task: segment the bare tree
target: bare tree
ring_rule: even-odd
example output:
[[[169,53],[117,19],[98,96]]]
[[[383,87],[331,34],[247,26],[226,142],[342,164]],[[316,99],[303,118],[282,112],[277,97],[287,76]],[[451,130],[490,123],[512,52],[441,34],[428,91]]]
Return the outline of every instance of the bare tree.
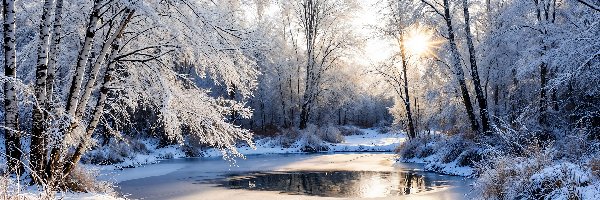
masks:
[[[312,110],[316,100],[322,93],[322,86],[325,74],[329,70],[335,67],[336,63],[341,56],[340,52],[347,48],[348,44],[352,42],[348,34],[342,30],[337,29],[336,25],[341,23],[345,16],[353,9],[352,5],[345,5],[341,2],[330,0],[302,0],[299,4],[299,18],[305,38],[304,42],[306,46],[306,64],[304,92],[301,104],[300,120],[299,129],[305,129],[310,119]]]
[[[479,124],[474,113],[472,104],[463,71],[461,61],[461,56],[458,50],[456,40],[454,27],[453,27],[451,11],[449,0],[443,0],[443,4],[441,4],[443,7],[441,12],[435,5],[431,3],[426,0],[420,0],[424,3],[432,9],[433,9],[435,13],[443,18],[445,22],[448,36],[446,37],[449,43],[450,47],[450,56],[451,64],[456,79],[459,85],[462,98],[465,109],[469,120],[471,125],[471,129],[475,132],[479,132]]]
[[[471,33],[470,18],[468,0],[462,0],[463,8],[463,14],[465,22],[465,30],[467,43],[469,54],[469,60],[471,68],[471,75],[473,80],[473,84],[475,88],[476,97],[479,107],[482,129],[483,133],[490,134],[490,124],[487,104],[487,100],[483,93],[482,87],[480,81],[478,68],[477,63],[476,52],[475,47],[473,43],[473,37]]]

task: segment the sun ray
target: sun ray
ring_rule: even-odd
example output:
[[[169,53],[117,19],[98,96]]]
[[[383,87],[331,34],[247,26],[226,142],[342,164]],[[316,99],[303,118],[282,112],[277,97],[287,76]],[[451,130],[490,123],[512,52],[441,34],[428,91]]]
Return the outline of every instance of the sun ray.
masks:
[[[423,56],[434,55],[434,49],[437,49],[441,42],[436,40],[433,35],[432,31],[420,26],[415,26],[410,28],[405,38],[404,46],[409,54],[409,55],[414,56],[419,56],[417,57]]]

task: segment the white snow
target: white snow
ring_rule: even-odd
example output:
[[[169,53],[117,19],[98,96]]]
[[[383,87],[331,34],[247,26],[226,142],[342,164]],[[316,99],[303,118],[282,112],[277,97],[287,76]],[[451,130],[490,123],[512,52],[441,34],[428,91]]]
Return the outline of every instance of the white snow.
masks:
[[[402,142],[406,140],[406,135],[402,133],[379,133],[377,129],[370,128],[368,129],[359,129],[366,134],[358,135],[344,136],[344,142],[340,143],[329,143],[325,142],[325,145],[330,149],[326,152],[391,152]],[[291,148],[284,148],[280,146],[274,145],[271,138],[265,138],[256,141],[256,149],[248,148],[250,147],[239,148],[238,151],[245,155],[267,154],[290,153],[303,153],[301,149],[303,146],[300,141],[296,142]],[[220,152],[214,150],[212,151],[207,151],[205,156],[221,156]]]
[[[345,142],[338,144],[330,144],[330,149],[335,152],[342,152],[347,151],[351,152],[366,151],[382,151],[391,152],[402,142],[406,141],[406,135],[402,133],[380,133],[375,129],[360,129],[366,134],[362,135],[345,136]]]
[[[401,162],[416,163],[420,163],[425,164],[424,169],[430,171],[432,171],[445,174],[461,176],[472,176],[476,171],[472,168],[467,166],[459,167],[456,161],[454,161],[449,163],[445,163],[439,162],[439,157],[435,154],[425,158],[422,158],[400,159]]]
[[[9,178],[2,176],[0,180],[0,198],[6,199],[8,196],[8,199],[22,199],[26,200],[41,199],[52,199],[75,200],[125,200],[119,197],[114,193],[107,194],[99,193],[85,193],[69,192],[45,193],[43,190],[36,186],[29,186],[25,185],[21,182],[17,182],[14,178]]]

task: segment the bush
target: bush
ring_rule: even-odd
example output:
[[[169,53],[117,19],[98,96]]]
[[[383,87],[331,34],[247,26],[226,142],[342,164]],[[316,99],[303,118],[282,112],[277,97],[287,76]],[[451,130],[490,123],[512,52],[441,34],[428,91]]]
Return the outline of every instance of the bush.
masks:
[[[509,155],[502,156],[491,159],[487,162],[479,164],[481,174],[475,183],[476,195],[483,199],[588,199],[590,192],[594,194],[599,192],[596,186],[600,184],[597,177],[593,176],[593,172],[592,168],[565,160],[557,159],[557,149],[552,147],[542,148],[538,148],[530,147],[528,152],[529,156],[516,158]],[[597,185],[592,188],[589,187],[592,185]]]
[[[458,156],[457,161],[458,166],[463,167],[467,166],[471,167],[477,165],[475,164],[481,161],[482,161],[483,157],[480,152],[475,149],[468,149],[464,151]]]
[[[461,155],[466,151],[472,151],[472,149],[476,147],[470,142],[470,140],[463,138],[465,137],[458,136],[454,136],[443,140],[439,143],[439,151],[442,164],[443,163],[449,163],[454,161],[458,159],[460,155]]]
[[[302,130],[300,133],[300,139],[302,146],[302,151],[307,152],[327,151],[329,149],[328,148],[324,143],[322,136],[319,129],[316,125],[310,124],[309,124],[306,129]]]
[[[122,163],[127,159],[132,159],[138,154],[148,154],[149,152],[145,144],[140,141],[142,140],[133,139],[129,139],[125,141],[118,141],[115,139],[111,139],[107,146],[102,146],[95,149],[82,156],[81,163],[91,164],[106,165]]]
[[[440,150],[443,146],[444,139],[439,135],[419,135],[418,137],[408,140],[400,144],[396,149],[396,153],[400,155],[402,159],[422,158],[426,158],[440,152]]]
[[[297,128],[291,128],[289,129],[285,129],[281,130],[279,135],[273,140],[275,142],[274,145],[283,147],[284,148],[289,148],[293,146],[300,137],[301,133],[300,132]]]
[[[302,151],[307,152],[312,152],[325,151],[330,150],[325,142],[332,143],[340,143],[344,141],[344,137],[341,130],[337,126],[330,125],[319,127],[313,124],[309,124],[304,130],[300,130],[295,128],[281,130],[279,135],[272,140],[271,144],[275,146],[281,146],[285,148],[293,147],[295,145],[299,145]]]
[[[103,181],[98,181],[94,178],[98,176],[98,172],[96,171],[85,170],[77,167],[69,174],[69,176],[66,180],[65,185],[69,190],[77,192],[84,192],[88,193],[90,192],[97,193],[112,194],[116,194],[111,184],[107,182]]]
[[[592,158],[588,163],[589,166],[594,176],[595,175],[596,177],[600,177],[600,159],[596,158]]]
[[[358,128],[354,126],[341,126],[339,128],[341,135],[345,136],[360,135],[364,135],[365,133],[361,130]]]
[[[317,134],[316,135],[320,137],[323,140],[327,142],[334,143],[340,143],[344,142],[344,138],[340,130],[334,126],[332,125],[328,125],[323,127],[322,127],[317,130]]]

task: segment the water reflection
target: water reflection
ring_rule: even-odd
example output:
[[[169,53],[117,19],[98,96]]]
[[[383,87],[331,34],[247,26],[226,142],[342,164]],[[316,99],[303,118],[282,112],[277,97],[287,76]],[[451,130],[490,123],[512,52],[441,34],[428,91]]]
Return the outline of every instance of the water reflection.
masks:
[[[311,171],[307,172],[282,172],[252,173],[240,175],[231,175],[225,179],[217,182],[221,186],[236,189],[279,191],[290,194],[300,194],[330,197],[379,197],[398,196],[432,190],[435,187],[448,185],[446,182],[430,181],[429,178],[412,172],[383,172],[361,171]]]

